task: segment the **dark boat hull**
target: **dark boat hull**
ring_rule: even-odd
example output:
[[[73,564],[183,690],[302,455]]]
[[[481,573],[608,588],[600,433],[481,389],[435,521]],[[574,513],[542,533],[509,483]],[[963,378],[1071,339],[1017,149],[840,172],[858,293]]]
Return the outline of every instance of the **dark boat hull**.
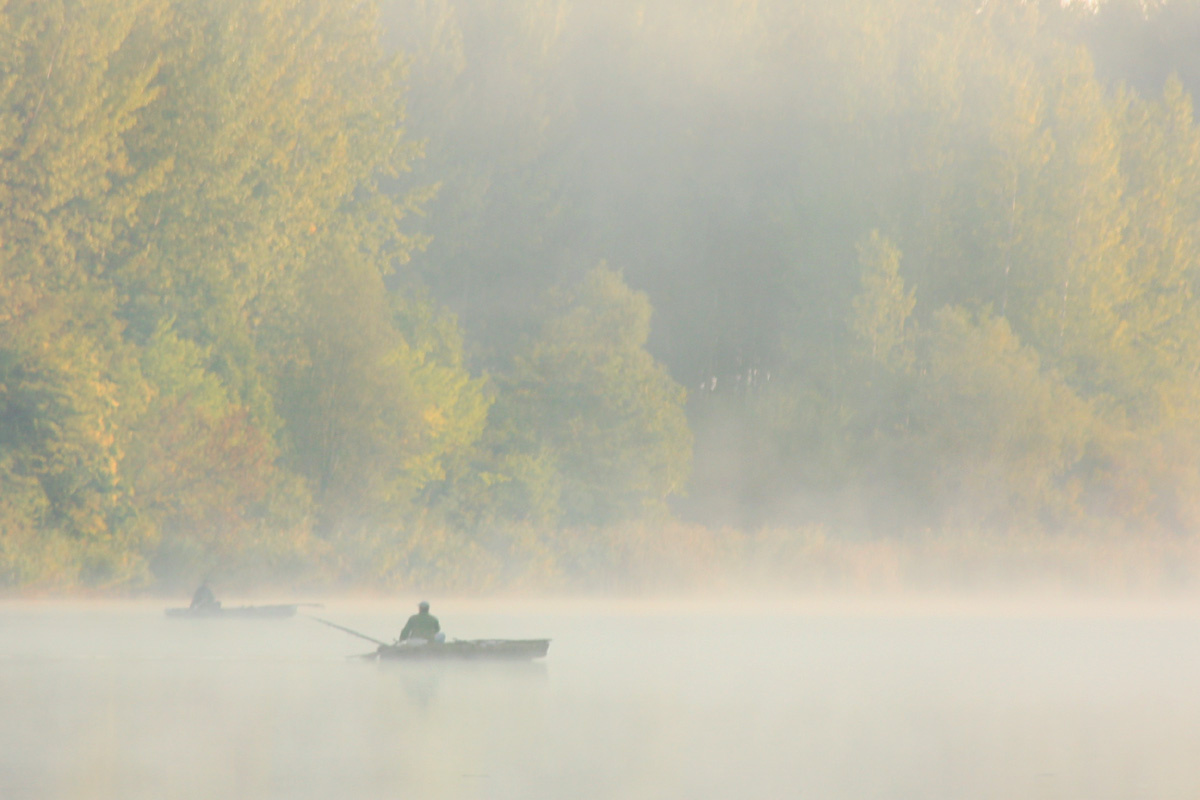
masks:
[[[429,642],[421,644],[403,644],[381,646],[377,652],[379,659],[388,661],[401,660],[421,661],[428,660],[504,660],[515,661],[530,660],[545,657],[551,640],[533,640],[455,640],[444,642]]]
[[[295,616],[298,606],[295,604],[281,605],[241,606],[232,607],[168,608],[165,612],[167,616],[175,618],[194,618],[199,619],[222,618],[254,618],[275,619]]]

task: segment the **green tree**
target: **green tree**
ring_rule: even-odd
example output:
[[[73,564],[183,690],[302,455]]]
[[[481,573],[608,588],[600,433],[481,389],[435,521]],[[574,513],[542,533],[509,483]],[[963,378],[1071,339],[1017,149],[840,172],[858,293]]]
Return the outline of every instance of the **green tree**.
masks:
[[[1005,320],[986,313],[974,315],[960,308],[946,308],[935,315],[922,365],[922,377],[914,404],[908,468],[925,487],[934,524],[954,530],[989,529],[1005,531],[1031,526],[1068,524],[1077,516],[1079,487],[1077,473],[1092,427],[1090,406],[1073,392],[1060,375],[1043,367],[1035,350],[1020,343]]]
[[[0,220],[0,373],[3,436],[0,457],[13,498],[0,535],[10,578],[20,583],[56,575],[65,584],[78,579],[105,585],[142,577],[145,533],[134,521],[133,500],[120,472],[130,416],[143,391],[137,375],[135,354],[123,343],[121,326],[114,317],[115,297],[105,282],[105,260],[119,238],[124,216],[146,193],[131,162],[125,136],[157,94],[151,85],[158,69],[146,46],[162,29],[165,4],[52,1],[44,3],[9,2],[0,11]]]
[[[456,407],[445,412],[450,421],[412,424],[443,393],[472,393],[453,358],[403,341],[382,279],[419,244],[402,230],[421,193],[395,189],[418,150],[404,133],[402,72],[398,60],[381,55],[373,6],[317,0],[194,3],[181,0],[8,2],[0,11],[0,287],[1,465],[11,496],[0,567],[18,583],[58,572],[64,582],[117,583],[145,578],[148,563],[162,576],[189,563],[205,565],[300,552],[312,496],[287,469],[278,413],[280,386],[312,352],[352,364],[363,361],[355,346],[299,316],[317,305],[313,287],[334,286],[367,298],[368,326],[393,345],[391,372],[412,376],[411,403],[396,425],[421,432],[422,442],[404,441],[405,474],[387,480],[426,483],[437,473],[438,441],[470,440],[472,425]],[[360,320],[343,308],[339,322],[351,326]],[[330,423],[351,429],[362,420],[338,419]]]
[[[135,496],[138,522],[153,533],[150,564],[156,578],[169,584],[194,582],[197,572],[220,570],[226,579],[243,564],[304,549],[303,512],[310,502],[296,482],[277,467],[278,449],[270,434],[254,423],[247,409],[208,367],[207,353],[164,323],[140,351],[140,371],[147,389],[142,408],[132,421],[121,472]]]
[[[445,476],[445,461],[470,446],[483,430],[487,407],[481,381],[471,378],[461,364],[461,345],[453,320],[431,312],[426,303],[392,298],[386,291],[378,264],[356,253],[353,239],[346,239],[341,249],[331,248],[324,263],[311,270],[298,330],[300,353],[285,369],[280,384],[280,406],[285,422],[288,464],[306,478],[316,500],[319,532],[327,536],[366,529],[391,531],[398,536],[422,492]]]
[[[914,290],[907,290],[900,274],[900,251],[876,230],[858,246],[860,263],[863,267],[861,292],[852,300],[853,317],[852,330],[862,344],[870,361],[901,371],[911,367],[913,357],[911,332],[908,328],[909,320],[916,303]]]
[[[564,520],[574,523],[602,523],[638,517],[662,507],[668,498],[683,491],[690,458],[691,439],[684,412],[685,392],[644,349],[650,330],[651,305],[644,294],[629,289],[619,273],[600,265],[576,289],[553,298],[551,313],[537,336],[515,362],[511,374],[500,377],[495,424],[514,435],[505,445],[529,457],[551,457],[561,480],[560,500]]]

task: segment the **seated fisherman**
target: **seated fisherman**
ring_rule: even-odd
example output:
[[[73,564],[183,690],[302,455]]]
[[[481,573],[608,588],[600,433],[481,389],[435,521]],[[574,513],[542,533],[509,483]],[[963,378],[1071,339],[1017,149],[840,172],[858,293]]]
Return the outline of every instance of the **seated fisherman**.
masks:
[[[215,598],[215,597],[205,578],[200,587],[196,589],[191,602],[190,608],[194,610],[207,609],[215,609],[220,607],[220,603]]]
[[[402,630],[398,641],[419,640],[443,642],[445,637],[441,632],[439,621],[429,613],[429,602],[421,601],[418,606],[419,613],[411,616]]]

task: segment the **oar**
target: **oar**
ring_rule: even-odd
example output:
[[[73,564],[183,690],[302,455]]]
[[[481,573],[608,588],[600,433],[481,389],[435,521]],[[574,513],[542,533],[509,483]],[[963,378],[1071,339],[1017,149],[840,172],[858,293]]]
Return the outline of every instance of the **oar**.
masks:
[[[343,626],[311,615],[310,619],[342,631],[384,647],[391,647],[388,643],[382,641],[370,636]]]

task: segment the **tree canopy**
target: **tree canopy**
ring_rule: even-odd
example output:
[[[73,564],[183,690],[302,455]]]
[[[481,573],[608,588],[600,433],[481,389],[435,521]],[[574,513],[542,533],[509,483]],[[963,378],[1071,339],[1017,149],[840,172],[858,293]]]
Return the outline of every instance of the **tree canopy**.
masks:
[[[21,587],[174,585],[207,572],[400,582],[451,571],[456,558],[490,564],[498,548],[617,547],[612,532],[675,518],[710,526],[822,525],[847,534],[925,531],[1192,533],[1200,521],[1200,132],[1194,118],[1196,12],[1190,3],[921,0],[703,0],[479,0],[12,0],[0,6],[0,585]]]

